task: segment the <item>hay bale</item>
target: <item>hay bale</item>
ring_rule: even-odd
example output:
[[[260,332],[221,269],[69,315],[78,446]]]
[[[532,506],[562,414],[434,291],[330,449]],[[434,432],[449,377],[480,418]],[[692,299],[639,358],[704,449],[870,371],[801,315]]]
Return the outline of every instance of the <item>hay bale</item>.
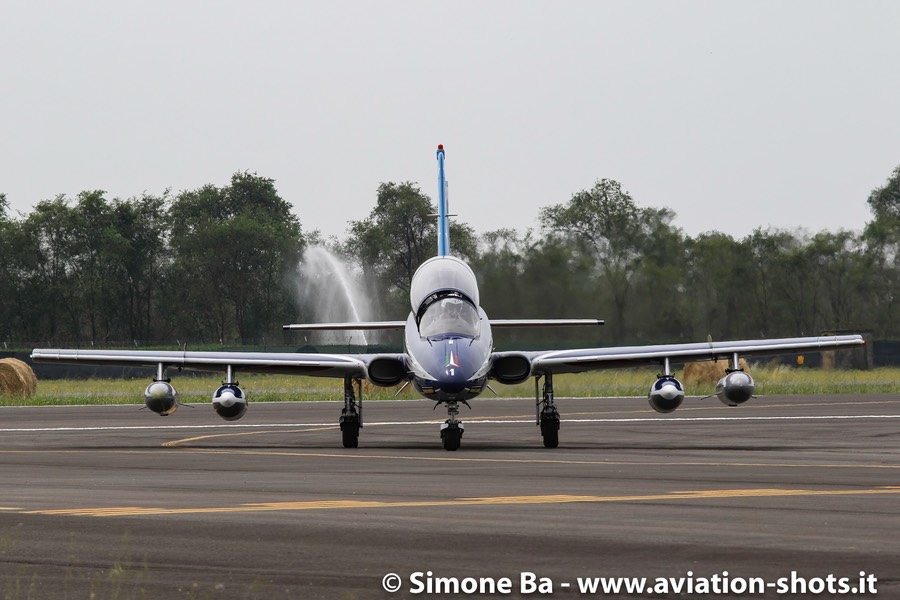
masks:
[[[686,386],[703,385],[715,385],[725,374],[726,369],[730,367],[730,360],[721,360],[719,361],[706,361],[686,363],[684,369],[683,382]],[[744,371],[749,372],[748,364],[744,358],[740,358],[739,364]]]
[[[17,365],[20,375],[26,383],[26,394],[29,396],[34,395],[37,391],[38,381],[36,375],[31,367],[25,362],[13,359],[15,361],[14,365]]]
[[[22,361],[14,358],[0,359],[0,395],[31,396],[36,392],[37,384],[37,379],[31,367]]]
[[[2,362],[0,362],[0,396],[20,393],[23,387],[23,383],[18,374],[12,366]]]

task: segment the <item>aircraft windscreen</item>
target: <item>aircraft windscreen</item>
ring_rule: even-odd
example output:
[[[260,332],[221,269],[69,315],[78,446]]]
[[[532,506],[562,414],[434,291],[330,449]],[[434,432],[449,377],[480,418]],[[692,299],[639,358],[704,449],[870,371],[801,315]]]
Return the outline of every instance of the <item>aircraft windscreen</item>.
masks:
[[[420,320],[419,330],[422,337],[430,338],[447,335],[456,335],[473,338],[479,336],[480,324],[480,319],[476,308],[468,302],[459,298],[445,298],[434,302],[426,309]]]
[[[458,258],[451,256],[440,256],[429,259],[418,268],[411,282],[410,293],[411,309],[418,314],[424,304],[432,295],[443,291],[454,290],[468,298],[475,306],[479,306],[479,296],[477,282],[474,274],[470,268]]]

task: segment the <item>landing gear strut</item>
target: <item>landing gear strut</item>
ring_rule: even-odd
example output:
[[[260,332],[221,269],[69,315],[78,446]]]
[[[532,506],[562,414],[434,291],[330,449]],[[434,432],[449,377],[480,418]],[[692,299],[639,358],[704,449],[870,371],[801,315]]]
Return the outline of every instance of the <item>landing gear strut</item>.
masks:
[[[363,426],[362,415],[362,383],[361,379],[355,379],[347,375],[344,379],[344,405],[339,422],[342,435],[343,448],[354,448],[358,447],[358,443],[359,431]],[[359,388],[359,400],[358,404],[354,390],[354,380]]]
[[[559,444],[560,415],[555,405],[552,378],[552,373],[548,373],[544,376],[543,393],[541,397],[539,384],[542,375],[535,376],[536,414],[536,424],[540,426],[543,443],[546,448],[556,448]]]
[[[458,401],[446,401],[449,418],[442,424],[440,432],[443,448],[448,451],[455,451],[459,448],[464,429],[463,423],[457,420],[458,410]]]

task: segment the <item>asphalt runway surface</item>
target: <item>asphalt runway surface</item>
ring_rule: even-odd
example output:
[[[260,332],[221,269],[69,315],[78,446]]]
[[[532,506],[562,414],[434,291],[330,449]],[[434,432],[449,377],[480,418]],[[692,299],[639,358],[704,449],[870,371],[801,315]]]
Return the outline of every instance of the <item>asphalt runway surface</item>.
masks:
[[[723,407],[716,399],[688,398],[682,408],[668,416],[652,412],[645,399],[558,399],[563,419],[558,450],[542,448],[532,400],[480,399],[460,414],[467,427],[459,452],[446,452],[440,446],[438,424],[447,414],[426,401],[368,402],[358,450],[340,447],[339,402],[252,404],[242,421],[225,423],[206,404],[162,418],[134,406],[0,408],[0,583],[4,598],[337,598],[485,597],[495,584],[493,597],[633,597],[650,598],[789,597],[900,598],[900,396],[765,396],[738,408]],[[655,588],[630,595],[583,591],[581,580],[599,577],[670,578],[688,578],[693,588]],[[762,594],[739,594],[724,585],[759,577],[767,586]],[[789,577],[796,593],[808,584],[807,593],[779,594],[775,584]],[[459,594],[433,593],[453,589],[453,578],[463,586]],[[871,575],[877,595],[859,583]],[[839,594],[838,577],[855,591]],[[401,586],[397,593],[385,592],[383,584]]]

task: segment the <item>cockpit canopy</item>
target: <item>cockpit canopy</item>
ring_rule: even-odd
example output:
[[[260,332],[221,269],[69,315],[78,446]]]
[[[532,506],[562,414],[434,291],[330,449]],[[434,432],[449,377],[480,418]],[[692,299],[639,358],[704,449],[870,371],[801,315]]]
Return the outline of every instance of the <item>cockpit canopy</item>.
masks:
[[[410,288],[411,310],[419,316],[425,302],[431,298],[434,294],[442,292],[457,292],[470,301],[476,308],[480,302],[476,277],[468,265],[459,259],[451,256],[440,256],[429,259],[420,266],[413,277]]]
[[[418,318],[420,335],[424,338],[431,338],[449,336],[458,336],[470,338],[478,338],[480,331],[480,318],[476,307],[458,292],[450,292],[434,295],[426,299]]]

